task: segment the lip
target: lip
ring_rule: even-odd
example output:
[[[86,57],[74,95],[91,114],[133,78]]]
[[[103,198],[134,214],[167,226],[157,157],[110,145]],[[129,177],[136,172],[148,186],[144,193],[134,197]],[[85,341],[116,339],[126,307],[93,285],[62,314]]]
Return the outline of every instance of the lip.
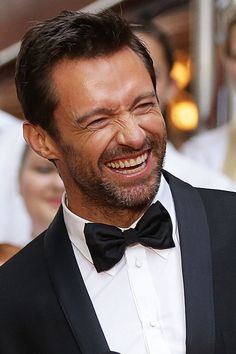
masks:
[[[49,204],[54,207],[57,208],[60,206],[61,202],[61,198],[58,198],[54,197],[56,198],[51,198],[47,199],[48,204]]]
[[[144,168],[139,169],[138,167],[131,172],[133,170],[129,169],[130,172],[127,174],[120,172],[126,168],[117,170],[107,166],[108,162],[107,161],[105,165],[109,172],[116,176],[116,178],[120,178],[124,180],[128,180],[133,179],[131,180],[137,179],[141,179],[149,176],[151,172],[152,164],[152,152],[150,149],[141,153],[139,152],[138,154],[115,159],[117,161],[123,161],[129,159],[134,159],[146,153],[148,154],[146,161],[144,162],[145,166],[142,167]]]

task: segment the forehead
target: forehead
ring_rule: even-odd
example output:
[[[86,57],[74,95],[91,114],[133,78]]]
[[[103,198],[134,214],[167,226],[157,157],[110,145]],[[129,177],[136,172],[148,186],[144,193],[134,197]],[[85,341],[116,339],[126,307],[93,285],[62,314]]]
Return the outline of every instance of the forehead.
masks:
[[[129,48],[125,48],[113,54],[108,56],[87,59],[69,60],[67,59],[60,62],[55,66],[52,72],[52,77],[56,94],[61,104],[65,103],[70,106],[75,103],[81,107],[86,103],[93,104],[109,98],[117,101],[122,100],[131,93],[135,95],[141,93],[145,86],[149,86],[149,90],[153,88],[151,78],[147,69],[141,58]]]

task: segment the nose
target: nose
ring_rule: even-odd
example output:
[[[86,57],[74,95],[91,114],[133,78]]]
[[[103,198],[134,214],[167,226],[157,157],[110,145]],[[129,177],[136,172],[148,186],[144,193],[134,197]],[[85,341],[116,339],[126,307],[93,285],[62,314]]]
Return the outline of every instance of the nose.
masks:
[[[140,149],[143,145],[145,140],[146,135],[144,130],[143,129],[139,124],[140,122],[130,115],[128,115],[130,116],[123,120],[121,126],[120,124],[119,130],[117,134],[117,143],[120,145],[128,146],[136,150]]]

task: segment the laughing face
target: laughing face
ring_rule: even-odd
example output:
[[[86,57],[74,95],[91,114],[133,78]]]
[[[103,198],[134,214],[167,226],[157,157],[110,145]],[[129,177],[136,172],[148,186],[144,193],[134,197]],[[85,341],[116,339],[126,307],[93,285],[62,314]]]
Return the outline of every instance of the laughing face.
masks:
[[[52,77],[56,94],[59,99],[59,103],[54,115],[60,138],[56,143],[57,149],[56,162],[66,188],[70,209],[82,216],[91,220],[98,210],[102,208],[104,212],[111,210],[142,208],[151,201],[158,189],[160,180],[160,173],[165,152],[166,131],[152,82],[146,67],[138,56],[127,47],[109,56],[92,59],[66,60],[59,62],[53,70]]]

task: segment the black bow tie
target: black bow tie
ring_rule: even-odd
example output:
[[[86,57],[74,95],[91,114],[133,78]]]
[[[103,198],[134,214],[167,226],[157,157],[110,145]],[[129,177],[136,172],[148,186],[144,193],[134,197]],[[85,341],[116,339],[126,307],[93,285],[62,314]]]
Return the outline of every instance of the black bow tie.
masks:
[[[122,232],[118,227],[97,223],[89,223],[85,224],[84,232],[87,244],[97,272],[101,272],[109,269],[119,262],[123,255],[127,246],[138,243],[143,244],[141,245],[159,249],[165,249],[175,247],[175,246],[172,236],[172,223],[169,214],[159,201],[156,203],[151,205],[149,208],[139,221],[134,229],[130,228]]]

